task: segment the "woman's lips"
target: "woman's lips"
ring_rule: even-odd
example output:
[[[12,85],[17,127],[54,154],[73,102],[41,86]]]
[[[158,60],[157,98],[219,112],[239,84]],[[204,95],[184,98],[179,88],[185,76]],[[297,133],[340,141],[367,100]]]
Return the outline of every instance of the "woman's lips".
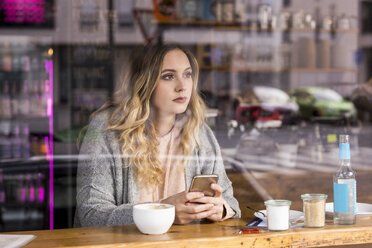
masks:
[[[173,101],[178,103],[182,103],[186,102],[187,98],[185,97],[179,97],[173,100]]]

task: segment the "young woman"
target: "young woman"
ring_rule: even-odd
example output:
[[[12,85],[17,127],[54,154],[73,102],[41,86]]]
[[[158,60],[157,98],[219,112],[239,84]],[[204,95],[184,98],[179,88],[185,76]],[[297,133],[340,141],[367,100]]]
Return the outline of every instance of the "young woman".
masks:
[[[218,143],[211,130],[204,122],[204,105],[197,92],[197,85],[199,68],[195,57],[186,49],[177,45],[165,45],[163,46],[148,46],[134,52],[129,61],[128,73],[119,92],[118,101],[106,104],[92,116],[86,135],[81,146],[77,179],[77,209],[75,217],[75,226],[121,225],[133,223],[132,208],[134,204],[144,202],[161,202],[175,205],[176,213],[175,224],[184,224],[204,218],[214,221],[220,221],[231,217],[240,218],[240,211],[237,200],[233,196],[233,189],[225,171]],[[215,191],[214,197],[208,197],[199,192],[188,192],[192,178],[198,174],[215,174],[219,176],[218,184],[212,184],[211,188]]]

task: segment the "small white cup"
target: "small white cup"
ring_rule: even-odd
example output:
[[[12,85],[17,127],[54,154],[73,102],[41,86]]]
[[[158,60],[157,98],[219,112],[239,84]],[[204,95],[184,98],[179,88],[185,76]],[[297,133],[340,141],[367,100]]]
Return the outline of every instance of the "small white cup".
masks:
[[[265,202],[267,213],[268,229],[271,231],[280,231],[287,230],[289,227],[289,210],[291,203],[291,201],[285,200],[267,200],[269,201],[265,201]]]
[[[175,217],[175,208],[173,205],[161,203],[143,203],[141,204],[134,205],[133,210],[133,216],[134,222],[140,231],[145,234],[162,234],[167,232],[172,225],[174,221]]]

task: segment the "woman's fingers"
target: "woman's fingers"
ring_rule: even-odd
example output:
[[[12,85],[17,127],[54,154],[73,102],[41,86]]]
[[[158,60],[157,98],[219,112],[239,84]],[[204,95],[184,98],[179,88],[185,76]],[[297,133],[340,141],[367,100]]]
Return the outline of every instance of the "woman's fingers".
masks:
[[[221,186],[217,184],[213,183],[212,185],[211,183],[211,189],[215,191],[215,193],[214,197],[221,197],[223,192],[223,190]]]
[[[204,197],[204,194],[201,192],[186,192],[185,190],[185,195],[183,201],[184,203],[189,202],[196,202],[194,201],[200,198]]]
[[[186,205],[184,210],[185,210],[186,213],[193,214],[199,213],[211,210],[214,206],[214,204],[190,204]]]
[[[223,202],[222,198],[210,197],[207,196],[205,197],[198,198],[196,202],[199,203],[206,204],[210,204],[219,205],[223,203]]]
[[[213,204],[191,204],[191,203],[186,206],[180,206],[176,214],[176,219],[175,223],[180,224],[186,224],[194,220],[199,219],[208,218],[213,215],[217,213],[217,211],[213,208]]]
[[[185,191],[168,198],[162,201],[168,203],[175,205],[176,209],[176,218],[175,223],[180,224],[185,224],[189,223],[194,220],[199,219],[207,218],[214,221],[217,221],[221,219],[223,206],[222,191],[222,187],[216,184],[212,184],[211,187],[216,193],[214,197],[205,197],[203,193],[199,192],[189,192]],[[196,204],[201,203],[203,204]]]
[[[212,209],[213,210],[210,210],[198,213],[193,214],[189,214],[184,212],[180,212],[176,217],[175,223],[178,224],[186,224],[191,222],[194,220],[202,219],[204,218],[208,218],[209,220],[210,216],[212,216],[216,214],[216,210]]]
[[[213,215],[216,214],[216,210],[212,209],[210,210],[194,214],[192,214],[190,215],[193,220],[198,219],[208,218]]]
[[[211,184],[211,190],[212,188],[215,192],[215,193],[214,197],[202,197],[198,199],[197,200],[198,203],[204,203],[201,205],[207,205],[212,204],[215,211],[215,213],[207,217],[208,219],[214,221],[218,221],[222,220],[223,216],[223,209],[224,201],[222,197],[222,194],[223,190],[221,186],[217,184]]]
[[[214,214],[206,218],[212,221],[220,221],[221,219],[221,214],[223,213],[218,213]]]
[[[202,197],[204,196],[204,194],[200,192],[189,192],[185,191],[174,195],[162,200],[162,202],[171,204],[175,205],[180,204],[184,204],[187,202],[189,202]]]

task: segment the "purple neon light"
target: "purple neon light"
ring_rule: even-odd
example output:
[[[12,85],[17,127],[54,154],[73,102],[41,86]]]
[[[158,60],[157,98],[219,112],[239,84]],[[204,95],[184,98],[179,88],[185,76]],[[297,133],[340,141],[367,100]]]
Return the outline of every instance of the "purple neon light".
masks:
[[[45,0],[3,0],[2,7],[4,14],[4,21],[10,23],[40,23],[45,22]]]
[[[29,190],[29,198],[30,202],[34,202],[35,198],[35,189],[32,185],[31,188]]]
[[[52,113],[53,103],[51,98],[48,98],[47,101],[47,116],[52,116]],[[46,84],[46,91],[49,92],[50,90],[48,84],[50,82],[46,82],[47,86]]]
[[[44,202],[45,196],[44,188],[41,186],[39,189],[39,202]]]
[[[54,197],[53,174],[53,120],[53,100],[52,102],[53,96],[53,63],[52,59],[46,59],[45,62],[45,68],[47,73],[48,71],[49,75],[49,79],[44,83],[49,84],[49,92],[47,112],[49,120],[49,143],[47,147],[47,158],[49,161],[49,200],[49,206],[50,212],[49,210],[50,215],[49,216],[50,221],[49,223],[50,227],[50,231],[54,229]]]

